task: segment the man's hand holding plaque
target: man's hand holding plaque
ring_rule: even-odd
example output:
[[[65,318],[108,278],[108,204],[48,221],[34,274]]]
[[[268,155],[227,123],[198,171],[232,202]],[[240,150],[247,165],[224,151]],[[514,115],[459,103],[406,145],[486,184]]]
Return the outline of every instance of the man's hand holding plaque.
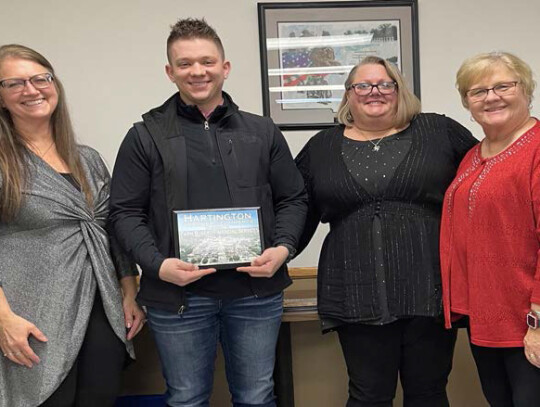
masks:
[[[182,261],[176,258],[169,258],[164,260],[159,269],[159,276],[161,280],[180,286],[185,286],[201,278],[206,275],[216,272],[216,268],[207,268],[201,269],[196,265]]]
[[[253,259],[250,266],[236,268],[238,271],[247,273],[252,277],[264,277],[271,278],[279,268],[287,259],[289,255],[289,250],[283,246],[267,248],[260,256]]]

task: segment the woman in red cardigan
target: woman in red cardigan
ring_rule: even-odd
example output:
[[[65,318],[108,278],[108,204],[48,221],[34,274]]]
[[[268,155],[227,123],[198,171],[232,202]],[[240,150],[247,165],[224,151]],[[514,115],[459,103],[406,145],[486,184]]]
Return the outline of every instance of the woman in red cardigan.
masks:
[[[484,131],[485,137],[480,144],[472,148],[462,161],[455,179],[446,192],[441,231],[441,264],[445,318],[447,327],[459,319],[468,323],[472,351],[478,370],[484,394],[492,407],[530,407],[540,405],[540,264],[538,255],[540,248],[540,122],[529,114],[535,85],[530,67],[523,61],[510,53],[489,53],[476,56],[465,61],[457,73],[457,85],[464,105]]]

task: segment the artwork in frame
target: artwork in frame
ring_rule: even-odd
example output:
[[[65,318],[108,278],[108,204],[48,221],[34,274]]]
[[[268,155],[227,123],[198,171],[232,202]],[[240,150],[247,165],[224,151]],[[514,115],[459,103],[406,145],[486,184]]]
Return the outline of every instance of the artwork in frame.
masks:
[[[350,70],[366,56],[375,55],[384,58],[397,65],[411,88],[420,98],[418,35],[417,0],[377,0],[372,1],[283,3],[258,3],[258,9],[264,115],[270,116],[282,130],[322,129],[334,125],[336,114],[345,90],[344,83]]]

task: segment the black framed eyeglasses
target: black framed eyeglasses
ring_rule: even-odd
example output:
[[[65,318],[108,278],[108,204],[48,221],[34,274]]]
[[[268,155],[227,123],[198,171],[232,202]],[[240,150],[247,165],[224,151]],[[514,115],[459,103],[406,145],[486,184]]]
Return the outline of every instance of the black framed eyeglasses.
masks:
[[[43,89],[48,88],[51,84],[54,78],[51,73],[44,73],[35,75],[27,79],[15,78],[0,80],[0,87],[5,89],[11,93],[18,93],[22,92],[25,87],[27,82],[31,83],[34,88],[39,89]]]
[[[383,82],[376,84],[372,84],[364,82],[352,84],[346,89],[349,90],[353,89],[357,96],[364,96],[368,95],[372,93],[375,87],[380,93],[384,95],[391,94],[395,92],[397,88],[397,82]]]
[[[490,88],[474,88],[467,91],[466,94],[470,101],[474,102],[483,101],[487,96],[490,91],[501,97],[515,94],[518,82],[520,81],[513,81],[507,82],[500,83]]]

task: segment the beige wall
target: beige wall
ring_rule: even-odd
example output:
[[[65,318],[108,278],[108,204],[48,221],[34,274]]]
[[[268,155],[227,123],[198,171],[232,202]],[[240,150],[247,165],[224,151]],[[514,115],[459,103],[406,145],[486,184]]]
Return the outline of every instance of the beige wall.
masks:
[[[44,53],[53,63],[64,82],[75,126],[80,140],[98,149],[109,164],[113,164],[118,146],[130,125],[140,118],[141,113],[162,102],[175,90],[165,77],[165,41],[170,24],[180,17],[205,17],[218,30],[234,69],[225,86],[244,110],[262,113],[256,0],[175,0],[95,0],[91,1],[61,0],[23,1],[1,0],[0,43],[16,42],[26,44]],[[538,46],[540,35],[540,0],[419,0],[420,66],[422,100],[424,110],[444,113],[458,120],[480,137],[479,126],[469,121],[469,115],[461,106],[454,85],[454,75],[463,59],[476,53],[493,50],[509,50],[527,60],[536,72],[540,72],[540,54]],[[345,401],[346,377],[339,348],[334,335],[320,336],[317,323],[297,323],[293,329],[297,406],[339,406]],[[460,338],[450,388],[453,405],[459,407],[482,407],[476,376],[464,338]],[[147,350],[149,369],[132,375],[140,378],[129,380],[141,389],[155,389],[158,375],[151,351]],[[324,227],[307,251],[294,261],[294,265],[315,265]],[[314,131],[286,133],[292,152],[297,153]],[[227,398],[220,364],[214,406],[227,406]],[[143,350],[150,348],[141,340]]]
[[[257,2],[253,0],[196,0],[113,0],[43,0],[38,3],[31,1],[0,0],[2,19],[0,26],[0,43],[19,42],[38,49],[51,60],[65,84],[74,121],[80,140],[97,148],[112,166],[118,146],[130,125],[139,119],[142,113],[165,100],[175,89],[165,76],[165,42],[170,24],[180,17],[205,17],[215,27],[222,38],[233,69],[225,87],[244,110],[262,113],[257,15]],[[479,127],[469,121],[469,116],[461,106],[454,87],[454,74],[464,58],[479,52],[500,49],[509,50],[521,56],[540,73],[540,54],[538,50],[540,4],[538,0],[466,0],[419,0],[420,68],[422,100],[425,111],[443,112],[455,118],[479,135]],[[287,137],[295,153],[313,132],[288,132]]]

